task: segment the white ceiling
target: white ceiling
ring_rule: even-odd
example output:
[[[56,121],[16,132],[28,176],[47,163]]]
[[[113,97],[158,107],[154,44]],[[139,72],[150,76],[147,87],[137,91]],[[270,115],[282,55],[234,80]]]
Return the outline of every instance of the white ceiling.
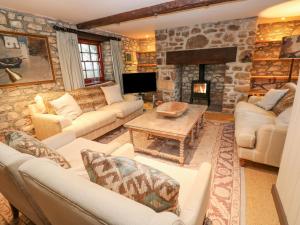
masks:
[[[200,23],[220,21],[247,17],[258,16],[260,12],[279,3],[288,2],[287,0],[241,0],[233,2],[221,4],[208,7],[179,12],[161,16],[137,20],[114,25],[105,26],[100,28],[101,29],[121,34],[135,38],[143,38],[154,35],[154,30],[166,28]],[[81,0],[0,0],[0,7],[14,9],[16,10],[49,17],[62,20],[67,22],[78,23],[119,13],[131,10],[166,2],[166,0]]]

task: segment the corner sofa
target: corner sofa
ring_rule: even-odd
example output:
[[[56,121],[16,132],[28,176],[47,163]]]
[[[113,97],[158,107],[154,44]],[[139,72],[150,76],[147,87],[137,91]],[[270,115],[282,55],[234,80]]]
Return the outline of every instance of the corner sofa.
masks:
[[[244,160],[247,160],[272,166],[279,167],[286,136],[287,132],[288,124],[282,122],[276,113],[270,110],[270,111],[265,110],[257,106],[256,103],[263,97],[251,96],[247,102],[243,101],[239,102],[236,107],[234,117],[235,115],[235,137],[237,145],[239,157],[241,160],[241,164],[244,164]],[[296,85],[293,83],[288,83],[281,89],[289,89],[289,95],[294,95],[296,90]],[[286,108],[291,107],[291,105],[287,105]]]
[[[4,144],[0,144],[0,190],[11,203],[33,221],[36,225],[45,224],[60,225],[64,224],[81,225],[99,225],[103,224],[108,225],[202,225],[207,210],[210,192],[211,167],[209,163],[204,163],[196,170],[175,166],[142,156],[135,155],[132,144],[126,144],[121,146],[115,145],[105,145],[82,138],[77,138],[73,132],[64,132],[44,140],[43,143],[55,150],[66,158],[71,165],[71,169],[65,169],[59,166],[54,162],[47,159],[37,158],[20,153]],[[180,183],[179,202],[181,210],[180,216],[167,212],[157,213],[150,208],[100,186],[89,181],[88,175],[83,164],[80,153],[82,147],[112,155],[128,157],[162,171],[175,179]]]
[[[38,94],[42,98],[45,110],[41,110],[41,107],[36,104],[29,105],[32,120],[35,130],[36,137],[40,140],[50,137],[60,132],[71,131],[75,133],[77,137],[83,137],[92,140],[122,125],[140,115],[143,113],[143,100],[136,100],[130,96],[122,102],[117,102],[110,105],[107,105],[104,94],[101,89],[101,86],[106,86],[113,85],[113,82],[108,82],[103,84],[79,89],[68,92],[69,94],[73,96],[83,112],[79,117],[72,121],[68,120],[60,115],[56,115],[54,111],[50,106],[49,100],[50,101],[58,98],[67,93],[62,91],[42,93]]]

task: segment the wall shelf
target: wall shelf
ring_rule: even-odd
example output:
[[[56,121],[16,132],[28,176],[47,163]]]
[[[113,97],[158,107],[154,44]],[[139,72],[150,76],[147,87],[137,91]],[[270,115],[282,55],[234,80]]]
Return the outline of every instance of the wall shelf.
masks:
[[[155,64],[138,64],[138,66],[145,67],[153,67],[158,65]]]

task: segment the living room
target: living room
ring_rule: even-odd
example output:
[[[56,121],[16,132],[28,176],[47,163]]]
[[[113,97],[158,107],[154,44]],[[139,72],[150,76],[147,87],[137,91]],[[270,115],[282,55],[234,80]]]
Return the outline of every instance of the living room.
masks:
[[[30,0],[26,1],[1,0],[0,7],[0,225],[15,224],[50,224],[171,225],[255,225],[300,224],[299,207],[299,135],[300,92],[297,83],[300,70],[300,0],[207,0],[95,1],[62,0],[58,2]]]

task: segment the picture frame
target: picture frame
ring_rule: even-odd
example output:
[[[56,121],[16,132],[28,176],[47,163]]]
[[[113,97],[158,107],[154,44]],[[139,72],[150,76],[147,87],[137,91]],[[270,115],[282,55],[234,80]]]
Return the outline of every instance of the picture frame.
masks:
[[[127,63],[134,63],[135,59],[135,57],[134,52],[125,52],[124,55],[126,64]]]
[[[0,31],[0,87],[19,86],[55,82],[55,75],[49,45],[48,37],[44,35],[40,35],[14,32]]]

